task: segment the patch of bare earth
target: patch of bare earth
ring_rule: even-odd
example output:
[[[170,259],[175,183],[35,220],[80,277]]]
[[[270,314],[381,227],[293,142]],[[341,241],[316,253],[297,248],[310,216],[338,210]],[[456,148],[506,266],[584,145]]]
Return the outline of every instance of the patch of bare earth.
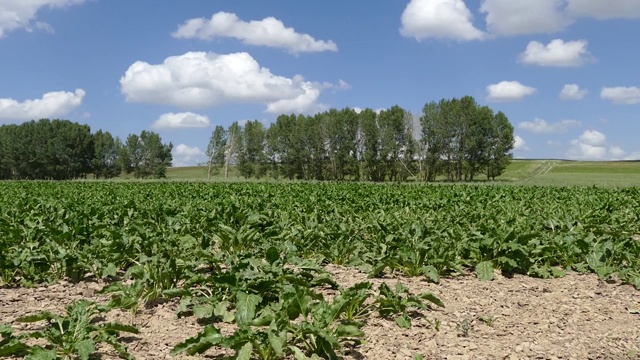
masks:
[[[414,318],[412,328],[408,330],[400,329],[393,321],[372,317],[365,326],[366,340],[363,345],[347,351],[346,359],[413,359],[417,353],[429,359],[640,359],[640,317],[635,310],[640,309],[640,293],[630,286],[605,283],[592,275],[586,276],[572,273],[561,279],[545,280],[519,276],[512,278],[497,277],[493,282],[483,282],[471,277],[444,278],[440,284],[428,283],[418,278],[400,278],[368,279],[356,270],[333,266],[326,267],[341,285],[347,286],[360,281],[371,281],[377,286],[382,280],[393,286],[399,279],[415,293],[430,291],[442,299],[447,308],[423,313],[424,317]],[[113,311],[108,319],[138,325],[141,334],[127,338],[129,351],[138,359],[171,359],[169,352],[174,345],[196,334],[202,327],[191,317],[177,319],[177,302],[169,302],[150,309],[144,309],[133,319],[128,312]],[[12,322],[15,318],[45,309],[61,312],[66,304],[82,298],[105,302],[109,299],[93,295],[102,285],[94,283],[60,284],[36,288],[0,289],[0,322]],[[181,359],[195,359],[210,358],[223,352],[212,349],[204,357],[177,357]],[[112,352],[106,349],[101,359],[116,359]],[[469,323],[468,332],[463,331],[464,320]],[[25,330],[25,325],[14,326]],[[439,331],[434,327],[439,321]]]

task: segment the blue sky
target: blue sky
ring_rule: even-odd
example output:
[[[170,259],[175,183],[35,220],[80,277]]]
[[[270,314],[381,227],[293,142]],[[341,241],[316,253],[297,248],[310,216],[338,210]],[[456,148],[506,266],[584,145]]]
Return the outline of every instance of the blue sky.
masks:
[[[120,137],[150,129],[174,144],[174,165],[189,165],[202,161],[212,127],[255,118],[269,124],[281,113],[314,113],[329,108],[387,108],[397,104],[419,116],[426,102],[472,94],[480,104],[505,112],[516,129],[516,158],[640,159],[640,116],[640,76],[639,68],[640,0],[465,0],[323,1],[173,0],[153,1],[61,0],[0,0],[0,125],[42,118],[61,118],[89,124],[94,132],[100,128]]]

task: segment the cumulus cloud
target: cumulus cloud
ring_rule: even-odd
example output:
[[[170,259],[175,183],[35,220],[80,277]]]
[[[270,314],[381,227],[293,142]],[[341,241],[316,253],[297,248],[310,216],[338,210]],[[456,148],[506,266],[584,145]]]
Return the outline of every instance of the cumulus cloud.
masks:
[[[617,104],[640,104],[640,87],[605,87],[601,89],[601,97],[602,99],[611,101]]]
[[[531,41],[524,52],[519,57],[519,61],[525,64],[540,66],[559,67],[575,67],[582,66],[592,58],[587,48],[588,43],[586,40],[570,41],[565,42],[561,39],[555,39],[546,45],[536,41]]]
[[[180,26],[171,36],[178,38],[196,38],[204,40],[210,40],[221,37],[228,37],[237,39],[248,45],[264,46],[284,49],[292,53],[338,51],[337,45],[332,41],[317,40],[307,34],[297,33],[294,28],[287,27],[279,20],[273,17],[268,17],[258,21],[243,21],[236,14],[225,12],[219,12],[212,15],[211,19],[201,18],[190,19]]]
[[[173,159],[173,167],[193,166],[198,164],[197,163],[205,160],[205,154],[197,147],[191,147],[187,145],[183,144],[179,144],[174,148],[172,153]]]
[[[19,29],[24,29],[31,31],[35,28],[49,32],[53,32],[53,27],[45,22],[35,21],[38,11],[44,7],[48,7],[52,9],[66,7],[83,3],[86,0],[4,0],[0,2],[0,39],[10,32]]]
[[[499,36],[513,36],[526,34],[545,33],[552,33],[559,32],[572,23],[572,20],[566,16],[562,10],[564,4],[564,0],[537,0],[533,1],[527,0],[483,0],[479,11],[487,14],[486,17],[487,28],[491,34]]]
[[[640,18],[640,2],[636,0],[597,1],[591,0],[568,0],[567,9],[568,13],[576,17],[590,17],[603,20],[618,18],[636,19]]]
[[[0,98],[0,119],[22,120],[20,121],[45,118],[56,118],[67,114],[80,106],[85,95],[84,89],[77,89],[74,93],[61,91],[55,92],[49,92],[43,95],[41,99],[26,100],[21,102],[11,98]]]
[[[210,122],[208,117],[203,115],[197,114],[190,112],[183,112],[181,113],[166,113],[161,115],[152,126],[152,128],[161,129],[172,129],[195,128],[204,128],[208,127]]]
[[[439,39],[445,39],[462,41],[479,40],[484,38],[485,34],[473,26],[473,15],[462,0],[411,0],[405,9],[402,15],[400,33],[406,37],[413,37],[417,40],[432,38]]]
[[[517,151],[526,151],[531,149],[527,146],[527,145],[525,140],[521,137],[517,135],[514,138],[514,150]]]
[[[268,112],[294,112],[309,113],[325,107],[317,102],[320,92],[332,84],[305,81],[303,77],[299,75],[289,78],[272,74],[270,70],[261,66],[251,55],[245,52],[225,55],[201,52],[189,52],[182,55],[168,57],[162,64],[153,65],[146,62],[138,61],[132,64],[120,80],[121,90],[128,102],[134,102],[173,105],[182,108],[203,108],[223,105],[230,103],[259,103],[266,104]]]
[[[575,84],[566,84],[561,91],[559,97],[563,100],[581,100],[587,95],[588,91],[586,90],[580,89],[579,85]]]
[[[617,148],[611,148],[607,149],[607,139],[605,134],[596,130],[586,130],[576,139],[571,140],[569,152],[568,154],[571,159],[586,160],[605,160],[612,157],[611,152],[618,153],[623,149]]]
[[[535,133],[563,133],[573,128],[577,128],[582,126],[582,123],[580,121],[571,119],[562,120],[558,122],[554,123],[549,123],[543,119],[537,118],[532,121],[528,121],[520,122],[518,126],[521,129]]]
[[[517,81],[503,81],[499,83],[487,86],[487,98],[489,101],[502,102],[506,102],[522,100],[526,96],[534,94],[537,90],[532,87],[526,86]]]

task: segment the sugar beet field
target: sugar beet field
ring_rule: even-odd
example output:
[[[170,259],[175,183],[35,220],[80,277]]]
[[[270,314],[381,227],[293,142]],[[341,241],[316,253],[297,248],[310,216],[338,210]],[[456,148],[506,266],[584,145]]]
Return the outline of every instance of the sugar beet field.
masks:
[[[42,359],[205,359],[619,359],[636,359],[640,351],[640,202],[640,188],[438,185],[288,184],[173,182],[12,182],[0,184],[0,357]]]

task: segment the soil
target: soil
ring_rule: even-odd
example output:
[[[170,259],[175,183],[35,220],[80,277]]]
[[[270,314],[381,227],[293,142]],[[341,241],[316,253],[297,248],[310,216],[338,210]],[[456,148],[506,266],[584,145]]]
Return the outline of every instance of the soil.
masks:
[[[413,327],[408,330],[400,329],[394,321],[375,317],[370,319],[364,329],[366,336],[365,344],[346,350],[345,359],[413,359],[417,353],[428,359],[640,359],[640,292],[630,286],[600,281],[595,275],[568,274],[565,278],[549,280],[536,279],[517,275],[507,279],[497,274],[492,282],[482,282],[471,276],[464,276],[442,280],[440,284],[432,284],[417,278],[390,277],[382,279],[367,279],[365,275],[355,270],[329,265],[328,269],[339,283],[346,286],[361,281],[372,281],[376,287],[383,280],[393,287],[399,279],[415,293],[430,291],[442,299],[446,308],[423,312],[413,319]],[[108,319],[137,325],[141,333],[126,338],[128,349],[138,359],[171,359],[169,352],[175,344],[196,334],[202,328],[193,317],[176,318],[177,302],[168,302],[143,310],[133,319],[128,312],[114,311],[108,314]],[[83,298],[107,303],[108,297],[94,295],[104,284],[88,282],[76,284],[62,283],[34,288],[20,288],[0,289],[0,323],[11,322],[18,317],[45,309],[60,312],[72,301]],[[177,359],[197,359],[212,358],[225,352],[213,348],[205,356],[197,357],[178,356]],[[97,358],[112,359],[118,358],[106,347]],[[16,329],[38,328],[38,324],[13,324]],[[465,321],[470,325],[466,333],[462,326]],[[439,330],[434,326],[439,321]]]

